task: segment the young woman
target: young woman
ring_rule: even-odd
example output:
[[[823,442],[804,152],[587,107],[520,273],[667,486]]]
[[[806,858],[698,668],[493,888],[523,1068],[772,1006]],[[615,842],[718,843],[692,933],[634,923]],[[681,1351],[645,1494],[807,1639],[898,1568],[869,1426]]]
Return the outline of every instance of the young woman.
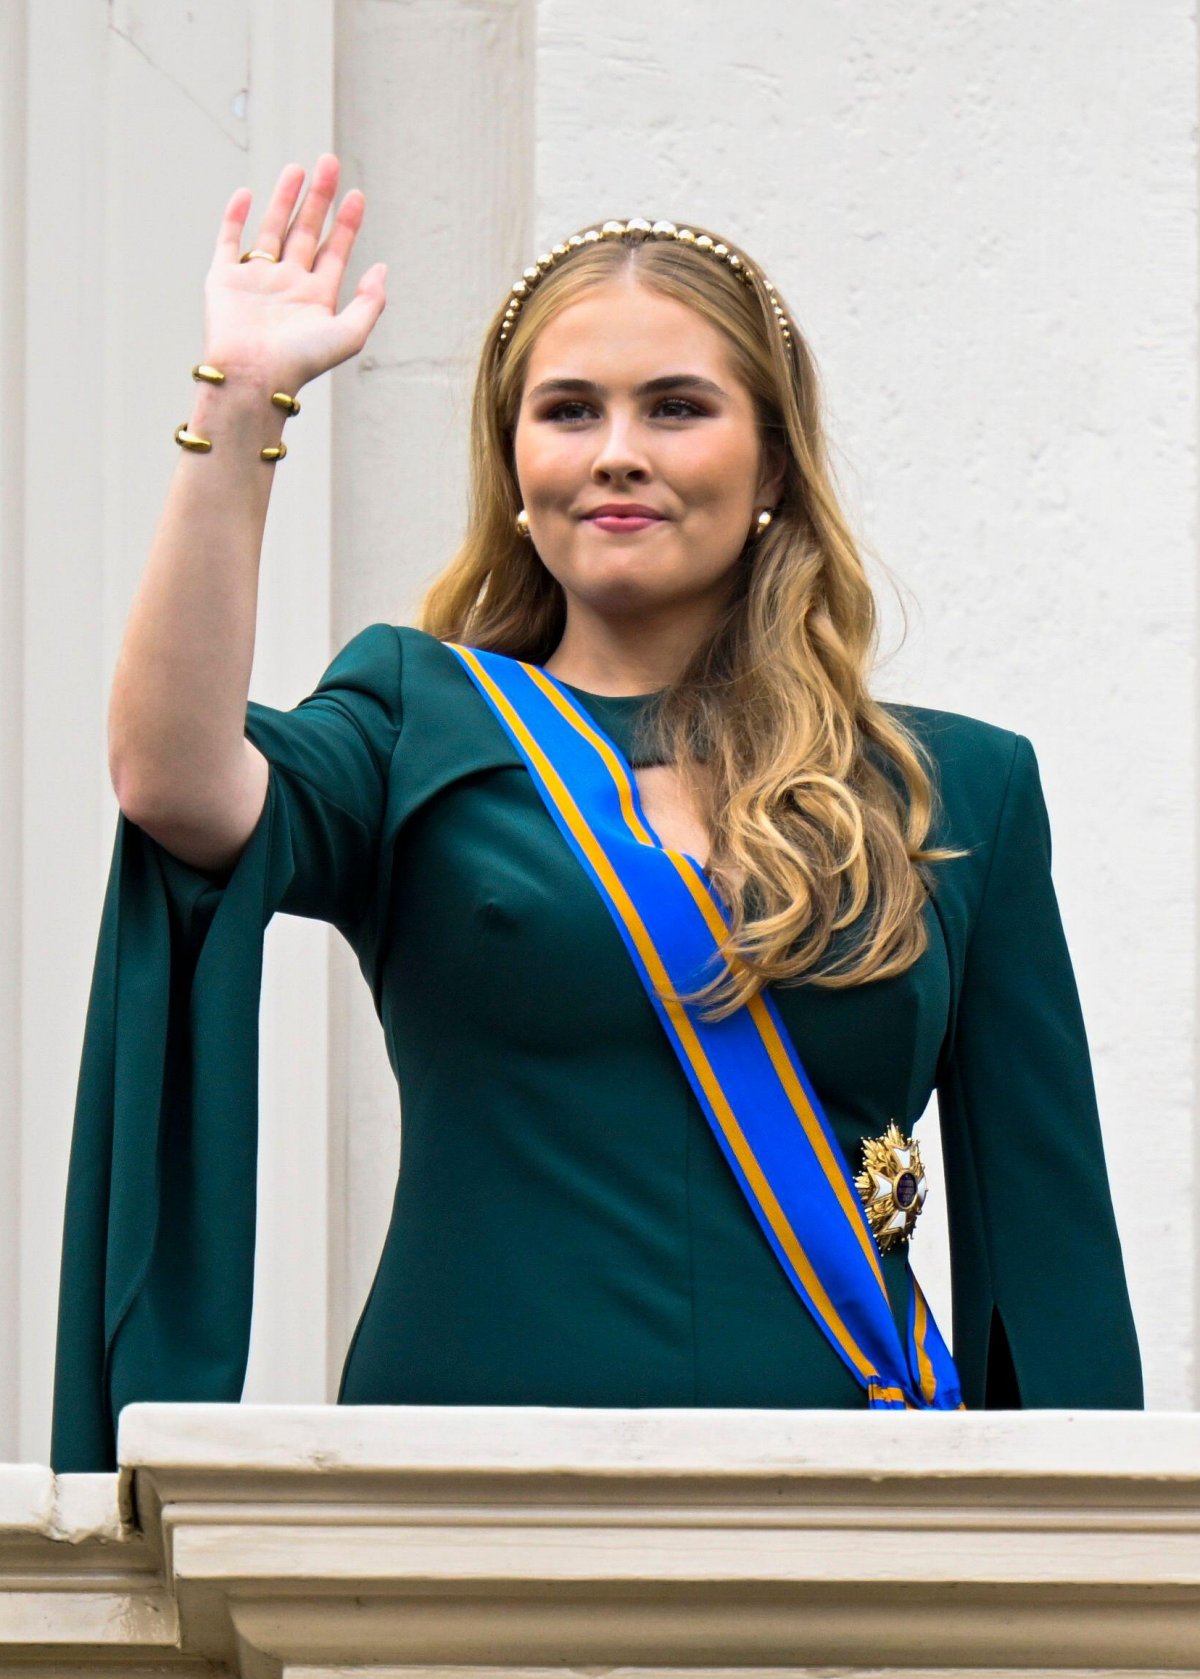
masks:
[[[112,1467],[116,1417],[131,1399],[239,1399],[249,1332],[254,1231],[257,1019],[263,927],[277,910],[328,920],[350,941],[373,992],[403,1103],[402,1161],[391,1228],[344,1366],[339,1402],[811,1407],[1141,1406],[1141,1376],[1080,1008],[1051,879],[1048,821],[1029,740],[977,719],[872,698],[875,603],[827,473],[816,369],[780,294],[742,251],[709,233],[639,220],[580,230],[525,271],[486,332],[476,384],[468,535],[411,629],[380,622],[357,633],[293,711],[249,703],[259,549],[282,428],[301,385],[360,349],[385,303],[379,264],[334,313],[364,199],[347,193],[322,244],[338,161],[325,155],[293,220],[302,171],[284,170],[251,250],[239,255],[250,195],[230,199],[207,284],[205,359],[168,504],[125,633],[110,710],[111,767],[121,810],[87,1023],[67,1199],[52,1458],[56,1470]],[[926,1188],[910,1129],[937,1090],[953,1265],[953,1359],[929,1314],[907,1254]]]

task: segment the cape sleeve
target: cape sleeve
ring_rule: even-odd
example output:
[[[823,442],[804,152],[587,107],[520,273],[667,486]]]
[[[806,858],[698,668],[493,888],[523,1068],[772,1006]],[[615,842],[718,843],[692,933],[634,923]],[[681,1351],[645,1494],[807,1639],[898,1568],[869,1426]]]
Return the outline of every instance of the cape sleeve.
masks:
[[[1084,1019],[1051,874],[1050,827],[1033,746],[1018,734],[974,926],[967,944],[952,1047],[939,1076],[938,1092],[949,1214],[955,1355],[968,1408],[1133,1408],[1144,1406],[1140,1358],[1110,1191]]]
[[[288,712],[249,701],[244,731],[269,760],[268,790],[260,819],[232,868],[220,874],[187,866],[119,812],[87,1008],[66,1191],[53,1398],[51,1464],[55,1471],[112,1471],[116,1466],[116,1427],[121,1407],[135,1400],[240,1400],[248,1353],[254,1265],[258,1104],[258,1020],[264,929],[276,910],[330,921],[367,961],[388,870],[380,852],[391,759],[401,731],[400,635],[382,622],[361,631],[340,650],[311,694]]]

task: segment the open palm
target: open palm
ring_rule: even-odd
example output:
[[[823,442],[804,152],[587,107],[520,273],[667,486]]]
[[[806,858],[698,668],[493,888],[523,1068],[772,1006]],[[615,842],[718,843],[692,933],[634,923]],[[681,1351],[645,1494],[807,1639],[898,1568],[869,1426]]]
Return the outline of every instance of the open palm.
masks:
[[[252,196],[248,188],[239,188],[228,201],[205,285],[205,359],[224,372],[251,371],[269,376],[291,392],[359,352],[385,306],[386,265],[377,262],[361,276],[352,298],[339,313],[336,302],[365,209],[365,196],[355,188],[345,194],[323,243],[318,243],[338,185],[339,163],[335,155],[326,152],[317,158],[310,185],[294,221],[291,217],[305,172],[300,164],[288,164],[280,174],[271,201],[250,246],[280,260],[241,260],[241,244]]]

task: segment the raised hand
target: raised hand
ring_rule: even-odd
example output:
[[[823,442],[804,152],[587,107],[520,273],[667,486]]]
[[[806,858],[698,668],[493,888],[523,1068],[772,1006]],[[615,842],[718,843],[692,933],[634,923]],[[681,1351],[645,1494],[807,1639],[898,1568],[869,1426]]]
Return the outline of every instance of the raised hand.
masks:
[[[359,352],[386,305],[386,265],[378,261],[364,272],[349,303],[338,313],[338,294],[364,213],[365,197],[357,188],[345,193],[324,241],[317,246],[338,185],[339,160],[326,152],[318,157],[307,192],[293,220],[293,210],[306,172],[294,163],[283,168],[263,219],[247,249],[263,250],[280,259],[240,261],[243,234],[252,199],[250,188],[238,188],[227,203],[205,287],[204,360],[229,373],[250,372],[272,380],[289,393]]]

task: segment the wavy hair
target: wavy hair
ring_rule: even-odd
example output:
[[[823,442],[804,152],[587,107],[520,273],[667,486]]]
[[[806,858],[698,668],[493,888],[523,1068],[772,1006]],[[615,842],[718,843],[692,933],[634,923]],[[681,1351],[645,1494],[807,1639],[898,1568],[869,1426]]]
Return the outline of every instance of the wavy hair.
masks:
[[[567,611],[563,590],[513,524],[521,503],[512,442],[532,346],[541,328],[579,296],[630,268],[639,283],[689,306],[724,335],[737,373],[753,400],[763,447],[786,458],[784,485],[769,528],[744,544],[725,613],[655,710],[662,754],[675,763],[711,835],[710,877],[730,908],[721,971],[687,998],[716,1020],[728,1014],[770,982],[846,987],[900,973],[916,961],[929,943],[922,908],[932,886],[927,866],[965,853],[925,846],[937,811],[933,763],[922,742],[867,691],[878,647],[878,614],[863,562],[835,494],[828,464],[817,365],[778,289],[771,298],[754,263],[726,238],[749,272],[749,284],[724,261],[675,239],[619,237],[587,241],[558,258],[526,296],[506,346],[498,340],[506,298],[489,326],[475,382],[471,423],[468,525],[461,547],[423,599],[418,623],[430,633],[543,665],[561,640]],[[778,327],[772,301],[782,304],[791,327],[790,345]]]

